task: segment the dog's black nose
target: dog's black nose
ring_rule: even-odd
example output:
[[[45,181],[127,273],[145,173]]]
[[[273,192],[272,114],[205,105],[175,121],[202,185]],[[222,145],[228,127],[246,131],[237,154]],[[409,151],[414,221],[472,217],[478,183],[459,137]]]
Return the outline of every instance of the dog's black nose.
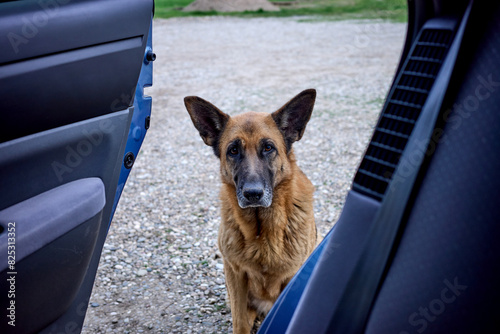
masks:
[[[264,193],[263,189],[257,188],[248,188],[243,190],[243,194],[246,199],[250,202],[255,203],[259,201],[262,197]]]

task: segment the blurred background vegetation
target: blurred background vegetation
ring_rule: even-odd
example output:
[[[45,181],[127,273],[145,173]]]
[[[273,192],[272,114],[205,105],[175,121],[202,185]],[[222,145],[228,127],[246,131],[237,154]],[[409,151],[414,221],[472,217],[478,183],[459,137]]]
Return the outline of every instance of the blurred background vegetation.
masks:
[[[185,16],[220,15],[227,15],[249,17],[275,17],[298,16],[320,16],[324,19],[364,19],[368,18],[372,19],[377,18],[400,22],[405,22],[407,19],[407,0],[270,0],[271,3],[279,6],[280,11],[274,12],[267,12],[261,11],[237,13],[199,12],[183,12],[182,9],[195,0],[155,0],[155,18],[167,18]]]

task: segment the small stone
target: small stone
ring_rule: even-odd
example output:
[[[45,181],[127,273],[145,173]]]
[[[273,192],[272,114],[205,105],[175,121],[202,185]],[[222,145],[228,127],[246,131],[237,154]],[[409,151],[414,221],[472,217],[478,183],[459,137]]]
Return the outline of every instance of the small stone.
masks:
[[[147,270],[143,269],[141,269],[137,271],[136,275],[140,277],[145,276],[147,274]]]
[[[94,302],[92,304],[91,302],[91,307],[94,307],[95,308],[100,306],[98,303]]]

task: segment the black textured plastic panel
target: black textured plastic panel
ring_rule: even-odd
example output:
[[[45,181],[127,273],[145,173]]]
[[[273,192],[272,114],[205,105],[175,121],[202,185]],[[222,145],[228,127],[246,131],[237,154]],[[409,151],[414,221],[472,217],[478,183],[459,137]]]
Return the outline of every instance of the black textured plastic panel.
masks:
[[[151,17],[152,1],[120,0],[71,0],[58,5],[56,1],[18,1],[0,4],[0,62],[0,143],[126,109],[131,106],[143,59]],[[48,17],[48,21],[27,36],[27,18]],[[45,8],[50,4],[50,9]]]
[[[427,98],[452,41],[453,31],[448,29],[432,29],[424,28],[420,33],[388,97],[370,144],[354,179],[353,189],[377,200],[382,200],[386,190],[413,129]]]
[[[405,227],[391,263],[372,307],[365,334],[405,333],[442,334],[494,333],[498,331],[500,290],[496,287],[500,279],[500,226],[499,222],[500,210],[500,115],[499,111],[500,99],[500,3],[493,1],[475,1],[469,18],[452,80],[447,90],[448,98],[444,101],[437,128],[443,131],[442,140],[436,143],[432,157],[428,162],[414,191],[414,199],[409,208]],[[468,105],[464,102],[473,100],[478,103]]]

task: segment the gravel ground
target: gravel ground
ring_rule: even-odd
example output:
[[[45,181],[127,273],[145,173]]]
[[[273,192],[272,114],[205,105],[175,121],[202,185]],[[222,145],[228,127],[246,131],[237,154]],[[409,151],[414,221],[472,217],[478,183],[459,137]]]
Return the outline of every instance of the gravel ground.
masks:
[[[84,327],[83,333],[232,333],[230,312],[226,304],[226,294],[222,261],[216,245],[218,226],[220,222],[218,192],[219,187],[218,162],[211,149],[203,144],[183,105],[183,96],[197,95],[210,101],[229,114],[236,114],[248,110],[273,112],[301,90],[315,87],[318,93],[315,108],[302,140],[294,145],[299,165],[316,187],[315,200],[315,215],[318,228],[324,236],[338,218],[353,177],[370,135],[399,59],[406,28],[405,24],[376,21],[328,21],[317,19],[282,18],[248,19],[221,17],[163,19],[154,21],[154,48],[157,55],[154,71],[154,86],[146,91],[153,96],[152,124],[124,191],[104,248]]]

